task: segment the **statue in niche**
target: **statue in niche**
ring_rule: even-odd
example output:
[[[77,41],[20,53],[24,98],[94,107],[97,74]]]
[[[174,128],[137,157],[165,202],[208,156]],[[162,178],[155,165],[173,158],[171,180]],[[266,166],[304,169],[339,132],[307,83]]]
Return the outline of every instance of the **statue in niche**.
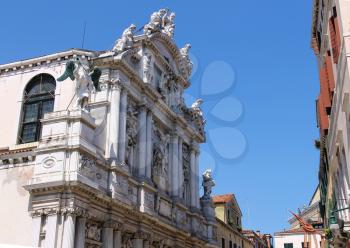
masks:
[[[151,83],[153,79],[153,75],[151,63],[152,61],[152,55],[148,53],[144,53],[146,54],[143,57],[143,76],[144,82]]]
[[[144,26],[144,32],[146,35],[150,35],[154,33],[159,32],[161,31],[163,19],[167,12],[167,10],[165,9],[161,9],[158,11],[153,13],[150,18],[150,22]]]
[[[163,18],[162,27],[163,27],[162,32],[166,34],[170,37],[172,38],[174,35],[175,26],[174,22],[175,16],[176,16],[174,12],[171,12],[169,15],[165,14]]]
[[[121,38],[117,40],[112,50],[118,53],[120,53],[128,49],[132,48],[132,47],[134,43],[134,34],[136,27],[134,24],[132,24],[126,29],[125,29],[123,33]]]
[[[78,58],[68,61],[66,64],[65,72],[56,80],[59,81],[65,81],[68,77],[72,80],[75,80],[75,93],[72,100],[75,98],[75,103],[74,101],[73,109],[80,109],[87,112],[89,111],[87,107],[91,94],[96,92],[98,88],[99,80],[102,73],[100,69],[96,68],[90,69],[90,65],[87,61],[83,61]]]
[[[153,180],[157,187],[165,191],[167,189],[168,167],[168,146],[169,140],[170,138],[168,134],[164,135],[161,131],[157,129],[158,130],[154,130],[153,152],[152,175]]]
[[[215,186],[215,183],[212,177],[212,171],[209,169],[208,169],[203,173],[202,178],[202,184],[204,191],[204,195],[203,193],[202,199],[207,200],[211,199],[212,188]]]
[[[125,161],[129,166],[134,164],[134,160],[137,141],[137,116],[138,112],[132,104],[129,104],[127,109],[126,130],[126,148]]]
[[[191,47],[191,45],[190,44],[186,44],[183,48],[180,49],[180,53],[184,62],[188,73],[187,72],[187,77],[189,77],[191,75],[193,67],[193,64],[189,57],[189,50]]]

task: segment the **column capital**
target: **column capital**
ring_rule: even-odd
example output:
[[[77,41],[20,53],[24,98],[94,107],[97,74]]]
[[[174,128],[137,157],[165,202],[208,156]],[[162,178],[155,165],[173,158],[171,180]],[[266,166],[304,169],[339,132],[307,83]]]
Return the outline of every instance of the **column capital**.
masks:
[[[127,82],[121,81],[120,78],[112,78],[112,79],[108,81],[110,86],[112,90],[118,90],[118,89],[122,91],[126,91],[127,89]]]
[[[134,232],[134,237],[132,238],[136,239],[149,240],[150,240],[151,236],[151,234],[146,232],[142,230],[137,231],[135,234]]]
[[[82,217],[87,217],[89,216],[88,211],[82,208],[78,207],[65,207],[61,209],[61,213],[64,214],[75,216]]]
[[[55,215],[61,212],[60,210],[61,209],[57,207],[54,207],[50,208],[45,208],[37,209],[30,211],[31,216],[34,217],[39,217],[43,215],[49,215],[47,216],[54,215]]]
[[[111,229],[122,231],[123,229],[123,223],[117,221],[111,220],[104,222],[103,227],[108,228],[113,228]]]

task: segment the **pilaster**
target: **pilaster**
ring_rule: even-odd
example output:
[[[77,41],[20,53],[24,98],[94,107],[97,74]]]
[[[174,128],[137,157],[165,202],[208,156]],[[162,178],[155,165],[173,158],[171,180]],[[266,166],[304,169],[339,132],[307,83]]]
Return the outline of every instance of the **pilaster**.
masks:
[[[75,248],[84,248],[85,246],[85,234],[86,218],[84,217],[78,217],[76,221],[77,223],[75,238]]]
[[[35,247],[39,247],[41,225],[42,219],[41,215],[33,215],[32,218],[32,246]]]
[[[147,147],[146,148],[147,130],[147,109],[145,105],[141,105],[140,108],[139,118],[138,122],[139,124],[138,128],[139,132],[139,138],[138,142],[139,156],[138,165],[139,163],[138,172],[138,176],[143,179],[146,175],[146,155],[147,155],[146,151]]]
[[[150,111],[148,111],[147,115],[147,119],[146,123],[147,127],[147,132],[146,137],[147,135],[146,150],[146,177],[147,179],[151,179],[152,163],[153,158],[152,145],[152,139],[153,121],[152,112]]]
[[[178,198],[179,196],[179,176],[178,178],[179,172],[179,165],[178,161],[179,151],[179,139],[177,135],[178,134],[173,133],[171,137],[171,146],[172,150],[170,154],[171,154],[172,158],[171,163],[171,169],[172,187],[171,186],[172,195],[173,197]]]
[[[118,81],[116,81],[111,84],[110,95],[110,110],[108,116],[108,122],[106,151],[106,155],[107,159],[111,160],[113,164],[115,164],[117,159],[118,152],[118,148],[119,142],[118,144],[119,136],[119,121],[120,115],[119,117],[120,107],[120,100],[121,88],[118,84]]]
[[[120,110],[120,114],[119,123],[120,121],[119,128],[119,146],[118,157],[119,163],[125,164],[126,144],[126,129],[127,109],[127,100],[128,96],[127,91],[125,87],[124,86],[121,92]]]
[[[75,225],[76,215],[69,213],[67,213],[64,220],[64,225],[63,238],[62,247],[69,248],[74,248],[75,227]]]

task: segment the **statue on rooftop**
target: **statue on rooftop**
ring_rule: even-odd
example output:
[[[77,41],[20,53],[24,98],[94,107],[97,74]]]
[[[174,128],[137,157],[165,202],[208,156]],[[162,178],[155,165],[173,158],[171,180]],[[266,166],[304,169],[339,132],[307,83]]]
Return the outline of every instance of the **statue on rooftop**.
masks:
[[[70,79],[75,81],[75,92],[74,96],[76,99],[73,106],[73,109],[81,109],[88,112],[87,105],[91,94],[95,92],[98,89],[99,79],[101,75],[101,70],[97,68],[91,70],[88,62],[84,62],[78,58],[68,61],[66,64],[65,72],[56,80],[59,81],[64,81],[69,77]]]
[[[163,27],[162,32],[168,35],[168,36],[172,38],[174,35],[175,26],[174,22],[175,16],[176,16],[174,12],[172,12],[168,15],[164,15],[163,19],[162,26]]]
[[[122,37],[117,40],[112,50],[118,53],[120,53],[128,49],[132,48],[132,47],[134,43],[134,32],[136,28],[137,27],[133,24],[131,24],[127,29],[126,28],[122,34]]]
[[[150,18],[150,22],[144,26],[144,33],[147,35],[149,35],[153,33],[161,31],[163,20],[167,12],[167,10],[165,9],[161,9],[158,11],[153,13]]]
[[[202,197],[202,199],[206,199],[205,200],[211,199],[212,188],[215,186],[215,183],[212,177],[212,171],[209,169],[208,169],[203,173],[202,178],[203,178],[202,185],[204,189],[204,193]]]

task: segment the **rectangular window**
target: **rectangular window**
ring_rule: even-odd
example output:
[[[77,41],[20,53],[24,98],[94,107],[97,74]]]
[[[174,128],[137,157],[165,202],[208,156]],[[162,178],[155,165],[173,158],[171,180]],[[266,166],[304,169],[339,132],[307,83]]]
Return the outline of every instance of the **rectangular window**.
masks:
[[[222,238],[222,248],[225,248],[225,240],[226,239]]]
[[[293,248],[293,243],[284,243],[284,248]]]
[[[229,248],[233,248],[232,243],[232,241],[229,241]]]

